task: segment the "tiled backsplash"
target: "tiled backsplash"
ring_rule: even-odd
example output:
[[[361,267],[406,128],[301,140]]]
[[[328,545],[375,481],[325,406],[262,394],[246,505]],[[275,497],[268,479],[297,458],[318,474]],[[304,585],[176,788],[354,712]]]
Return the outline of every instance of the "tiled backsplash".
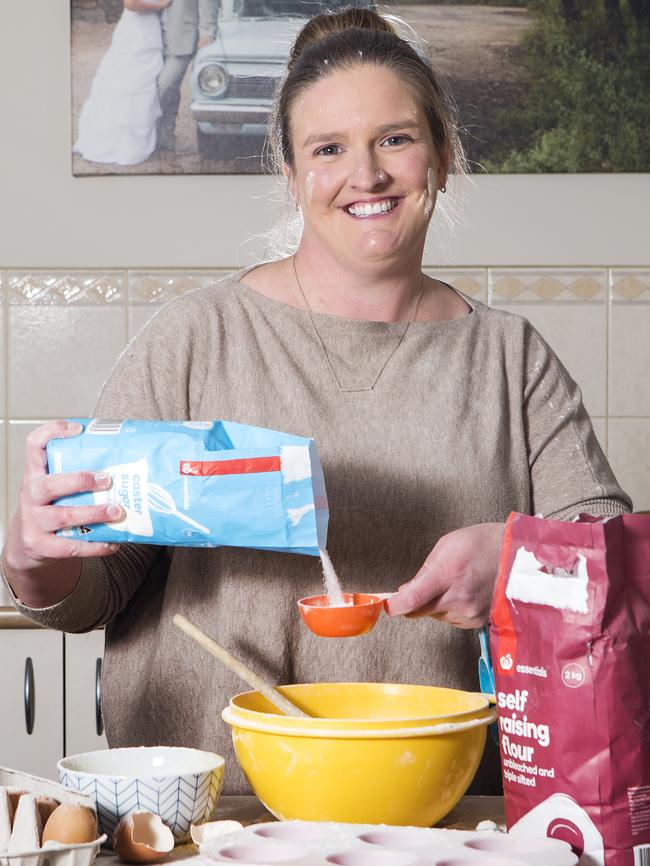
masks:
[[[22,470],[22,451],[26,434],[45,419],[91,413],[98,390],[123,347],[160,305],[188,290],[213,282],[229,270],[209,271],[0,271],[0,409],[0,463],[6,483],[0,497],[0,531],[4,537],[8,516],[13,511]],[[650,510],[650,269],[600,268],[512,268],[426,269],[467,294],[490,305],[526,316],[547,340],[581,386],[597,435],[622,485],[632,495],[636,510]]]

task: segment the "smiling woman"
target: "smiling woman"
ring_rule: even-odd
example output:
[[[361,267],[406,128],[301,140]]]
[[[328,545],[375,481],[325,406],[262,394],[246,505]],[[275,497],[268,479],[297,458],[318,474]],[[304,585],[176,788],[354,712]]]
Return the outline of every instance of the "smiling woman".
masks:
[[[300,626],[295,602],[323,591],[317,559],[241,549],[165,549],[123,543],[118,551],[53,535],[73,519],[51,501],[86,484],[100,490],[106,479],[44,474],[43,449],[50,437],[75,434],[56,422],[30,437],[20,508],[9,529],[2,565],[22,612],[45,625],[75,632],[107,624],[103,698],[107,735],[111,746],[175,743],[225,754],[227,793],[247,790],[233,758],[228,733],[214,722],[240,683],[226,670],[217,680],[208,660],[181,641],[171,617],[179,610],[268,680],[279,683],[347,680],[438,685],[477,691],[478,640],[473,630],[487,620],[496,575],[503,523],[511,510],[567,520],[582,512],[610,516],[631,508],[597,443],[578,388],[552,351],[524,319],[486,307],[422,273],[423,244],[440,194],[463,163],[452,112],[429,64],[375,12],[356,9],[316,16],[298,37],[278,101],[273,138],[288,188],[303,218],[296,253],[235,273],[211,287],[188,293],[160,310],[121,357],[100,396],[95,415],[107,418],[228,419],[316,438],[323,467],[330,509],[328,550],[346,591],[388,593],[389,616],[362,638],[352,641],[321,640]],[[475,791],[496,792],[501,782],[494,748],[479,773]],[[119,517],[74,513],[83,524]]]
[[[295,288],[308,311],[328,312],[351,318],[390,322],[437,319],[466,315],[470,307],[452,289],[422,276],[421,263],[426,234],[439,191],[445,192],[448,172],[463,172],[465,163],[451,103],[429,65],[410,44],[396,34],[388,21],[368,9],[349,9],[342,13],[317,15],[302,29],[292,50],[285,79],[278,96],[270,134],[271,163],[285,174],[296,209],[302,212],[301,238],[296,256],[257,268],[246,276],[245,282],[268,296],[296,305]],[[287,283],[287,265],[293,270],[293,278]]]
[[[412,264],[411,292],[401,292],[396,305],[386,309],[389,319],[400,320],[420,287],[420,267],[427,228],[439,190],[446,184],[448,156],[444,143],[440,150],[434,145],[424,112],[417,99],[390,69],[365,64],[327,77],[312,85],[307,93],[296,97],[292,107],[291,136],[296,143],[286,168],[291,193],[303,212],[304,231],[297,257],[303,271],[322,268],[330,258],[338,270],[357,266],[385,281],[389,267],[398,268],[407,279],[405,264],[409,258]],[[378,293],[374,292],[363,318],[373,318],[372,304]],[[343,117],[347,118],[344,130],[332,125]],[[333,281],[339,282],[337,273],[330,271]],[[346,314],[348,305],[342,305],[341,314]],[[322,127],[323,132],[308,133]]]

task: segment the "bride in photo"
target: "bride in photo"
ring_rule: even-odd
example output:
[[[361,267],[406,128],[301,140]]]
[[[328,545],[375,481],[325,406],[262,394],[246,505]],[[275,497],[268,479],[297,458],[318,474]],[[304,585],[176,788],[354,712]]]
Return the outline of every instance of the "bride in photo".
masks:
[[[98,68],[93,81],[90,94],[81,111],[77,138],[73,150],[90,162],[132,165],[148,160],[156,147],[156,125],[161,113],[158,94],[158,78],[163,66],[163,41],[160,14],[173,0],[124,0],[124,11],[114,30],[112,41]]]

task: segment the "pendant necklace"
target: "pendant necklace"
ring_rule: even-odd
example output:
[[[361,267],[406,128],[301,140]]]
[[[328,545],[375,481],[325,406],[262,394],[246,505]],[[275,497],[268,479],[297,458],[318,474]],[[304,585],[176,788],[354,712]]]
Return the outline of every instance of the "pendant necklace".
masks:
[[[369,392],[373,391],[386,367],[402,343],[411,325],[416,319],[420,300],[423,292],[424,284],[424,273],[422,276],[420,288],[413,307],[413,311],[395,345],[391,350],[371,385],[358,388],[346,388],[342,386],[324,342],[315,322],[312,309],[303,289],[297,272],[295,254],[292,261],[295,279],[306,307],[313,329],[336,384],[340,392],[347,393]]]

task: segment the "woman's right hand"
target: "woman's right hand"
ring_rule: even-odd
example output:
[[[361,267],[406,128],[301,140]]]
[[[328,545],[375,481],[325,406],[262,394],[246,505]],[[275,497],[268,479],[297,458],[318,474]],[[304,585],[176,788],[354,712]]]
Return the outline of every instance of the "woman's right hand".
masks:
[[[27,438],[25,450],[25,468],[16,511],[8,527],[6,542],[2,554],[2,563],[5,574],[16,595],[28,604],[25,594],[40,601],[53,599],[58,600],[73,589],[80,573],[80,557],[107,556],[117,551],[120,545],[101,542],[93,542],[56,535],[57,530],[75,526],[118,521],[124,517],[123,509],[116,504],[67,506],[52,505],[53,501],[60,497],[86,491],[105,490],[112,486],[111,475],[89,471],[55,474],[48,474],[46,445],[50,439],[71,437],[82,432],[82,424],[60,420],[48,422],[31,432]],[[36,587],[44,581],[52,581],[50,575],[56,579],[60,586]]]

